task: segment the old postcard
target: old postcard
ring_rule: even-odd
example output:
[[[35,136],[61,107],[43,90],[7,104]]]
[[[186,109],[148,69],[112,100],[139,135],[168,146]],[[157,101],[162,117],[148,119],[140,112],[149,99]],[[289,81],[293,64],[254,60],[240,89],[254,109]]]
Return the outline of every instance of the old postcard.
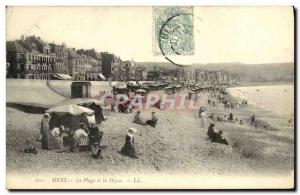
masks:
[[[128,7],[8,6],[6,12],[6,179],[8,189],[294,189],[295,168],[294,71],[294,8],[289,6],[216,7],[170,6]]]

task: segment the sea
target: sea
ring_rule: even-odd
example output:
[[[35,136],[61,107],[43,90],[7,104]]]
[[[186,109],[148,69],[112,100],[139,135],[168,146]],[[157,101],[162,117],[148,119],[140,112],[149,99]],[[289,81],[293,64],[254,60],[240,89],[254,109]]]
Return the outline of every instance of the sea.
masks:
[[[287,137],[293,140],[294,136],[294,85],[271,85],[269,86],[255,86],[239,87],[229,88],[228,91],[233,97],[237,97],[241,99],[247,100],[248,104],[251,104],[263,110],[270,112],[276,116],[275,118],[270,116],[268,117],[261,118],[261,116],[257,116],[261,119],[265,120],[274,126],[279,128],[280,131],[269,132],[278,136]]]
[[[289,118],[294,117],[294,85],[290,84],[291,85],[281,85],[259,86],[255,86],[239,87],[229,88],[228,91],[232,96],[247,100],[249,104],[251,104],[258,107],[269,111],[275,114],[280,116]]]

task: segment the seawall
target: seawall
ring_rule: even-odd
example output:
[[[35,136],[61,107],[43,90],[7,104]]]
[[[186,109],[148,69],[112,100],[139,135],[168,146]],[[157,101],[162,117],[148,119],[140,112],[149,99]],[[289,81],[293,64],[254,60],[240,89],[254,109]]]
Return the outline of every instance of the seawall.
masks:
[[[50,107],[57,104],[62,101],[66,99],[71,98],[71,87],[72,81],[52,80],[45,80],[23,79],[6,79],[6,101],[10,106],[13,103],[18,105],[35,106],[46,108]],[[108,92],[112,90],[112,86],[122,84],[125,82],[113,81],[112,82],[106,81],[91,81],[91,96],[95,97],[100,95],[100,91]],[[140,83],[150,82],[149,81],[145,81]]]

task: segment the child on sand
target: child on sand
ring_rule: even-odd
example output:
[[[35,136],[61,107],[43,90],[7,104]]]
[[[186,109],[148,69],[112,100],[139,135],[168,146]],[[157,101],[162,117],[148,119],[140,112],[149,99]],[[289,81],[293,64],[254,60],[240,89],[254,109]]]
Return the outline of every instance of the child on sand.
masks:
[[[37,154],[37,151],[33,145],[32,141],[29,139],[27,139],[25,143],[25,147],[24,152],[26,153],[30,153]]]
[[[101,158],[101,154],[102,150],[97,142],[95,142],[92,146],[92,152],[91,150],[92,154],[92,158],[97,159]]]

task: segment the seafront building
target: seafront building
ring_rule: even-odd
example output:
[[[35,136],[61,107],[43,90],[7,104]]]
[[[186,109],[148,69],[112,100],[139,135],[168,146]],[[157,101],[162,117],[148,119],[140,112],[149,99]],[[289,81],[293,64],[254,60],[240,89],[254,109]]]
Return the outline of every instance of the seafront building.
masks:
[[[143,66],[133,60],[124,61],[119,57],[113,54],[106,52],[98,52],[94,49],[82,49],[68,48],[65,43],[59,44],[45,42],[38,36],[22,36],[19,40],[7,41],[6,46],[7,70],[7,78],[32,79],[42,79],[49,80],[54,79],[82,81],[100,81],[104,80],[127,81],[158,81],[169,80],[181,82],[191,81],[192,82],[220,83],[229,84],[240,81],[239,75],[223,70],[212,71],[199,69],[194,67],[164,67],[150,66],[150,69]]]
[[[7,52],[7,63],[9,63],[8,72],[8,77],[18,78],[39,79],[51,79],[55,62],[55,54],[51,52],[50,46],[45,42],[40,39],[40,37],[31,36],[27,37],[22,36],[20,40],[12,41],[8,41],[6,46]]]
[[[84,81],[86,78],[86,69],[84,57],[76,52],[75,48],[68,48],[68,72],[69,74],[72,78],[74,80]]]

